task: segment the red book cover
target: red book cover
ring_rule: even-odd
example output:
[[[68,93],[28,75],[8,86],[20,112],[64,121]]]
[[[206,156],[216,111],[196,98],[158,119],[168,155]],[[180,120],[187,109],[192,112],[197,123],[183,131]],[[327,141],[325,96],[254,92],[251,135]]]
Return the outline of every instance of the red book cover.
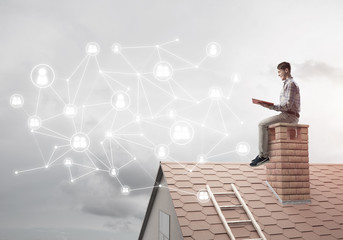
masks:
[[[252,102],[255,104],[261,104],[262,103],[273,106],[275,104],[270,102],[269,102],[257,99],[252,98]]]

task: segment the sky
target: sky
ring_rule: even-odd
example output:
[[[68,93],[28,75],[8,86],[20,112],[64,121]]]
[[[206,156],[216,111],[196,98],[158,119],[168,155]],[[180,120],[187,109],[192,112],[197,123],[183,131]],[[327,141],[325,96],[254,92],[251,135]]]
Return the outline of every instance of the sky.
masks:
[[[277,103],[283,82],[277,76],[276,65],[283,61],[291,62],[293,78],[300,86],[301,98],[300,123],[309,124],[309,149],[310,163],[342,163],[343,155],[342,99],[343,87],[343,45],[342,16],[343,3],[339,1],[317,1],[245,0],[241,1],[173,0],[119,1],[115,0],[84,1],[0,0],[1,51],[0,58],[0,118],[1,122],[0,153],[0,240],[25,239],[67,240],[92,239],[106,240],[119,239],[137,239],[148,203],[160,161],[155,153],[156,146],[163,144],[168,146],[169,156],[161,161],[196,162],[199,154],[206,154],[208,161],[249,163],[257,154],[257,124],[263,119],[278,113],[251,104],[252,97]],[[55,79],[51,87],[38,90],[31,80],[31,73],[38,64],[47,64],[54,70]],[[71,150],[68,141],[79,129],[89,133],[90,149],[81,153]],[[189,123],[192,137],[188,143],[173,141],[172,128],[180,121]],[[160,81],[154,77],[153,68],[161,61],[171,64],[173,72],[172,79]],[[125,92],[131,100],[126,111],[117,111],[111,102],[119,91]],[[63,108],[69,101],[77,106],[78,113],[74,122],[63,115]],[[29,117],[36,114],[43,119],[42,128],[32,133],[27,124]],[[13,94],[21,94],[24,98],[24,108],[11,108],[10,99]],[[215,57],[207,56],[206,48],[211,42],[219,43],[220,55]],[[96,42],[101,50],[96,56],[87,56],[85,49],[89,42]],[[235,152],[237,144],[242,142],[249,146],[250,151],[242,156]],[[213,87],[221,89],[223,99],[209,99],[209,92]],[[62,163],[69,156],[75,164],[70,169]],[[117,134],[112,140],[104,137],[109,128]],[[119,169],[119,174],[112,178],[107,171],[113,167]],[[120,55],[110,50],[114,43],[120,43]],[[121,193],[122,186],[129,186],[131,191],[127,196]],[[173,109],[177,116],[168,116]],[[233,76],[238,76],[238,81],[234,81]],[[142,121],[135,121],[138,115]]]

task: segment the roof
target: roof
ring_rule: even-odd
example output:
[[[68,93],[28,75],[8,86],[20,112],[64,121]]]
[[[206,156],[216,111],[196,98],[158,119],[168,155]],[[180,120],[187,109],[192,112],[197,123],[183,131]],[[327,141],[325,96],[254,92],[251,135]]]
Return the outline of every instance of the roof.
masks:
[[[201,189],[205,189],[207,183],[211,188],[212,192],[225,192],[232,191],[231,182],[235,185],[261,228],[267,239],[275,239],[279,240],[288,239],[309,239],[313,240],[320,239],[343,239],[343,164],[310,164],[311,204],[282,205],[266,183],[266,166],[261,166],[256,168],[252,168],[246,164],[222,163],[189,163],[161,162],[161,171],[166,180],[183,235],[185,240],[196,239],[230,239],[211,201],[202,204],[197,200],[196,193]],[[258,237],[252,227],[248,225],[238,225],[241,227],[231,227],[236,239],[254,238]],[[238,209],[228,214],[224,213],[225,217],[230,219],[245,218],[244,211]],[[153,205],[153,196],[148,205]],[[149,208],[144,223],[149,216]],[[217,202],[223,201],[216,196]],[[154,188],[155,194],[158,188]],[[158,178],[162,177],[159,172]]]

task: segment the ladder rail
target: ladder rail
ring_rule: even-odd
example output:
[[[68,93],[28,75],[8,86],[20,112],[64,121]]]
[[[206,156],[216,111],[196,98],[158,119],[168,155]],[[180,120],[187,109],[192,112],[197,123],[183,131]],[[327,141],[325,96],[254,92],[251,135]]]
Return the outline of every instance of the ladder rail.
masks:
[[[213,203],[220,218],[227,232],[230,237],[231,240],[236,240],[236,239],[233,234],[230,228],[227,223],[225,218],[219,206],[219,205],[216,200],[209,186],[210,185],[206,185],[207,190]]]
[[[248,216],[255,228],[262,240],[267,240],[262,231],[261,230],[260,226],[257,223],[254,217],[247,206],[245,202],[236,188],[234,184],[231,184],[232,188],[235,193],[236,196],[245,210]]]

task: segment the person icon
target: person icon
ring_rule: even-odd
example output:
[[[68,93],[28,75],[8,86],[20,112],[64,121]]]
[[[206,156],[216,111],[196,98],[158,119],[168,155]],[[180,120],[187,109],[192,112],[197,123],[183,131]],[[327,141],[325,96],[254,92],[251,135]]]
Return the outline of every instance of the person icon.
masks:
[[[17,94],[15,94],[11,96],[10,101],[10,105],[14,108],[18,108],[22,107],[24,103],[24,99],[21,95]]]
[[[22,101],[20,97],[14,96],[16,97],[13,97],[12,101],[12,105],[17,106],[21,105],[22,103]]]
[[[30,126],[33,128],[35,128],[39,126],[39,120],[36,118],[32,118],[30,121]]]
[[[242,154],[245,154],[248,150],[247,146],[243,144],[240,144],[238,147],[238,152]]]
[[[116,107],[120,109],[124,108],[125,106],[125,99],[123,94],[118,94],[117,96]]]
[[[81,145],[80,142],[80,137],[79,136],[75,136],[73,142],[73,147],[77,149],[79,149]]]
[[[88,135],[84,134],[86,133],[79,132],[73,135],[70,140],[70,145],[73,150],[77,152],[83,152],[87,150],[88,150],[90,144],[90,140],[88,136]]]
[[[66,108],[66,115],[70,115],[71,117],[71,115],[75,115],[75,109],[73,107],[69,106]]]
[[[179,140],[182,139],[182,131],[181,126],[177,125],[178,126],[175,126],[173,137],[175,140]]]
[[[173,70],[171,65],[167,62],[158,62],[154,67],[153,73],[155,78],[158,80],[162,81],[166,81],[170,79],[173,73]]]
[[[87,147],[87,142],[85,137],[81,136],[80,139],[80,148],[82,148],[82,149]]]
[[[73,163],[72,160],[73,159],[67,158],[66,158],[64,162],[64,165],[67,167],[71,167]]]
[[[156,71],[156,75],[159,79],[160,78],[164,77],[164,69],[162,65],[158,65]]]
[[[159,150],[158,154],[160,158],[165,158],[167,154],[166,152],[166,148],[163,146],[162,145],[159,149]]]
[[[43,67],[38,70],[38,75],[36,81],[36,83],[40,86],[46,86],[48,83],[47,69]]]
[[[207,203],[205,202],[209,201],[210,198],[208,192],[204,189],[202,189],[198,191],[197,196],[198,201],[202,203]]]
[[[189,129],[187,126],[183,126],[185,127],[182,127],[182,135],[181,133],[182,137],[180,137],[184,140],[188,140],[190,138],[190,134]]]
[[[170,75],[170,70],[168,66],[166,64],[163,68],[163,77],[168,78]]]
[[[89,44],[88,49],[87,50],[89,54],[94,54],[98,52],[98,50],[97,46],[93,44]]]
[[[123,186],[121,189],[122,194],[124,195],[128,195],[130,191],[130,188],[127,186]]]
[[[111,168],[109,172],[110,176],[115,177],[117,176],[119,171],[117,171],[119,170],[115,168]]]
[[[216,45],[215,44],[211,44],[210,47],[209,51],[210,55],[215,56],[218,54],[218,50]]]

